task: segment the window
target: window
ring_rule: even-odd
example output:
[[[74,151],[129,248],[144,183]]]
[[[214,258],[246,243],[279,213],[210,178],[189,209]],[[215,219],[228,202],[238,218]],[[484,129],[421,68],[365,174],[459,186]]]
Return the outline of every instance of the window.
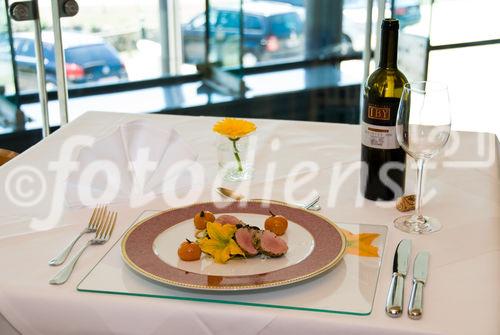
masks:
[[[46,60],[46,64],[48,62],[55,62],[55,59],[54,48],[53,44],[45,43],[43,43],[44,56]]]
[[[34,44],[32,40],[25,39],[21,39],[19,43],[18,48],[16,51],[17,55],[21,56],[30,57],[35,57],[35,55]]]
[[[245,34],[248,32],[245,30],[262,30],[263,28],[263,26],[261,20],[260,21],[259,17],[251,15],[245,15],[244,18],[244,24]]]
[[[79,0],[80,11],[76,16],[61,19],[65,52],[67,82],[71,95],[85,96],[113,90],[110,85],[116,84],[123,90],[127,88],[125,84],[138,88],[153,82],[157,83],[191,80],[198,71],[196,65],[207,62],[224,70],[256,68],[262,67],[263,71],[273,70],[271,66],[317,60],[335,62],[337,56],[360,58],[359,49],[353,47],[355,42],[363,40],[364,29],[345,30],[340,26],[343,9],[343,0],[328,0],[317,10],[331,13],[322,24],[320,28],[335,26],[333,30],[311,35],[318,45],[314,52],[306,52],[306,25],[318,20],[317,12],[307,16],[305,2],[298,0],[243,0],[243,9],[240,0],[209,0],[209,8],[205,8],[205,0],[113,0],[101,1]],[[34,57],[34,36],[31,22],[19,22],[11,21],[14,40],[15,61],[7,64],[16,67],[17,89],[21,102],[37,100],[36,61]],[[51,28],[52,24],[50,2],[39,2],[49,98],[55,100],[56,81],[54,51]],[[29,127],[40,126],[40,118],[35,118],[31,110]],[[209,31],[206,32],[206,13],[209,9]],[[17,92],[13,84],[10,94]],[[357,13],[365,12],[362,5]],[[243,18],[243,32],[239,25]],[[336,36],[322,40],[322,36]],[[3,14],[7,14],[7,8],[3,7]],[[3,27],[7,29],[9,25],[6,21]],[[50,119],[59,119],[56,115]],[[70,120],[75,116],[69,115]]]
[[[433,13],[431,25],[432,34],[431,37],[431,45],[438,45],[496,39],[500,38],[500,25],[498,22],[498,13],[500,13],[500,2],[497,0],[476,0],[472,1],[464,0],[436,0],[433,5]]]
[[[102,62],[102,64],[109,64],[111,65],[120,64],[117,52],[106,44],[96,44],[92,45],[79,46],[65,49],[65,58],[68,63],[93,64],[97,63]]]
[[[220,28],[218,27],[229,29],[239,29],[239,25],[240,17],[239,12],[221,11],[218,14],[218,20],[216,26],[216,28]]]
[[[271,16],[269,20],[270,24],[270,33],[278,37],[288,38],[293,34],[303,34],[303,23],[300,19],[298,13],[285,13],[287,14],[277,15]]]
[[[500,56],[500,27],[497,16],[500,9],[500,2],[496,0],[479,0],[472,2],[464,0],[434,0],[432,17],[428,74],[429,80],[443,81],[448,83],[452,107],[453,127],[458,130],[479,131],[486,131],[495,133],[500,137],[500,117],[489,97],[495,96],[499,90],[498,79],[500,75],[500,68],[497,63]]]
[[[194,18],[190,23],[190,26],[195,29],[204,29],[206,20],[204,12]]]

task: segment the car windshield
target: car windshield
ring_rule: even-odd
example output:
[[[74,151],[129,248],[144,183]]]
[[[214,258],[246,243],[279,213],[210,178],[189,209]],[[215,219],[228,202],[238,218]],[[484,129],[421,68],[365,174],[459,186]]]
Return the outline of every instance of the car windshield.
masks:
[[[299,17],[296,13],[289,13],[277,15],[270,17],[271,34],[275,35],[279,37],[287,37],[294,33],[298,34],[302,33],[302,24]]]
[[[107,45],[103,44],[96,44],[94,45],[84,45],[76,47],[69,48],[65,50],[65,54],[66,62],[71,63],[80,64],[84,64],[98,62],[103,62],[107,64],[113,63],[118,61],[117,57],[111,49]]]

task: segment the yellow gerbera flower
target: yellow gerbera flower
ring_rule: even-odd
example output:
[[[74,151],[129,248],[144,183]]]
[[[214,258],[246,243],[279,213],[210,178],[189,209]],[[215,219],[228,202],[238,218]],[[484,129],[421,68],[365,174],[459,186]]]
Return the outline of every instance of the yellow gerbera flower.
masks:
[[[254,123],[242,119],[230,118],[226,118],[214,124],[213,130],[221,135],[225,136],[232,140],[236,140],[249,134],[256,130],[256,127]]]

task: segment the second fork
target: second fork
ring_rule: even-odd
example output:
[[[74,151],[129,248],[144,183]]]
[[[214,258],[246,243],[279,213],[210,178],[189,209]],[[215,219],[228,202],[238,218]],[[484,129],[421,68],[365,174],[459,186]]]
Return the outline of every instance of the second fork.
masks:
[[[66,259],[74,246],[79,239],[85,234],[90,233],[96,232],[97,224],[105,214],[107,210],[105,206],[98,206],[93,211],[87,227],[67,246],[62,250],[60,254],[50,260],[48,264],[54,266],[61,265]]]
[[[66,282],[70,276],[78,260],[88,246],[93,245],[100,245],[106,243],[110,238],[114,228],[116,221],[117,216],[117,212],[108,212],[107,215],[98,222],[97,230],[94,239],[88,241],[82,249],[70,260],[68,264],[53,277],[49,282],[50,284],[54,285],[58,285],[62,284]]]

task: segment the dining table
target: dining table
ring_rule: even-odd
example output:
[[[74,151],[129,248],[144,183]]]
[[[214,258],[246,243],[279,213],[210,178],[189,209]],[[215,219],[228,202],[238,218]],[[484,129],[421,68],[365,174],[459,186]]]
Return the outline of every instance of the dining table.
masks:
[[[396,209],[395,202],[377,202],[364,199],[360,193],[360,125],[283,120],[251,119],[257,126],[252,179],[240,182],[231,182],[219,177],[217,146],[219,139],[211,128],[220,118],[200,116],[87,112],[48,136],[1,167],[2,190],[0,196],[0,334],[238,334],[495,334],[500,334],[500,144],[495,134],[453,130],[446,148],[426,164],[423,199],[423,213],[440,219],[442,230],[426,235],[407,234],[393,227],[393,220],[402,214]],[[101,138],[121,125],[136,120],[149,120],[157,126],[175,130],[197,155],[197,164],[202,167],[194,185],[197,202],[224,200],[214,190],[221,186],[237,190],[248,198],[271,199],[289,203],[302,201],[313,193],[321,195],[319,215],[337,223],[374,225],[386,229],[386,240],[380,254],[380,269],[370,312],[360,315],[243,304],[234,304],[120,294],[84,293],[76,288],[113,246],[119,245],[123,234],[142,213],[190,205],[194,200],[181,190],[173,198],[157,194],[144,203],[134,203],[124,200],[109,203],[108,208],[119,213],[115,229],[108,243],[87,249],[78,262],[69,280],[64,285],[49,285],[49,280],[60,270],[47,262],[87,225],[92,207],[65,204],[64,174],[65,166],[60,162],[70,142],[79,136]],[[424,312],[421,320],[412,320],[405,312],[398,319],[387,316],[385,306],[393,269],[393,258],[397,245],[404,238],[412,241],[411,260],[418,252],[427,251],[430,256],[428,275],[424,290]],[[406,194],[415,193],[415,165],[408,156],[406,172]],[[405,282],[405,310],[412,284],[410,270]],[[124,263],[115,263],[117,273],[130,271]],[[80,247],[90,239],[90,235],[82,238],[75,247]],[[304,287],[299,283],[289,289],[299,292]],[[74,148],[69,154],[76,160],[79,150]],[[273,294],[272,288],[260,294]],[[316,297],[323,292],[309,292]]]

